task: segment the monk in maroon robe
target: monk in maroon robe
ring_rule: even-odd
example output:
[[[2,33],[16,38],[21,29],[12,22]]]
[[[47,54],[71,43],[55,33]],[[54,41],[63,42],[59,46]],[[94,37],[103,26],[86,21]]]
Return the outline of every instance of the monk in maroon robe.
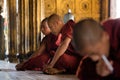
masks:
[[[74,24],[74,22],[72,20],[68,21],[65,25],[62,20],[58,15],[54,14],[52,15],[48,18],[48,23],[51,30],[51,34],[50,34],[46,36],[44,41],[45,45],[45,49],[41,53],[41,55],[39,55],[31,59],[23,64],[22,67],[19,68],[19,70],[32,70],[36,69],[43,70],[45,73],[50,74],[55,74],[57,73],[53,71],[57,69],[58,73],[60,69],[60,71],[63,71],[67,73],[76,73],[76,70],[79,64],[80,59],[81,59],[80,57],[75,51],[72,44],[71,45],[72,33],[72,28]]]
[[[16,69],[19,70],[24,70],[23,65],[24,64],[27,62],[29,62],[29,60],[39,55],[44,51],[46,45],[45,45],[47,40],[45,39],[47,39],[47,35],[51,33],[51,31],[48,25],[48,21],[47,23],[48,19],[48,18],[43,19],[41,22],[41,26],[40,24],[41,31],[45,36],[42,40],[42,42],[40,37],[39,40],[40,42],[41,40],[40,44],[40,48],[39,46],[38,50],[29,52],[26,54],[28,59],[28,60],[27,60],[24,62],[16,65]],[[40,68],[35,68],[38,69]]]
[[[41,21],[40,29],[41,27],[40,31],[41,29],[41,31],[45,36],[51,33],[51,31],[49,27],[47,22],[48,18],[47,17]],[[25,54],[25,56],[26,54],[25,59],[29,59],[27,58],[31,57],[32,54],[32,56],[37,55],[33,53],[39,53],[39,50],[41,49],[36,50],[38,51],[31,51]],[[41,42],[41,32],[39,35],[39,41],[41,46],[39,47],[41,48],[43,46],[45,39],[44,37]],[[17,57],[20,58],[20,56]],[[22,56],[21,55],[21,57],[22,57]],[[20,62],[21,62],[21,61],[20,60]]]
[[[74,27],[73,34],[73,38],[75,46],[78,51],[80,55],[84,56],[84,57],[80,63],[79,68],[78,66],[77,76],[78,76],[80,80],[120,80],[120,19],[114,19],[108,20],[104,22],[103,21],[103,26],[102,26],[94,20],[92,19],[85,19],[77,23]],[[111,71],[109,67],[106,63],[102,57],[102,55],[106,56],[107,59],[108,57],[108,63],[113,67],[113,71]]]

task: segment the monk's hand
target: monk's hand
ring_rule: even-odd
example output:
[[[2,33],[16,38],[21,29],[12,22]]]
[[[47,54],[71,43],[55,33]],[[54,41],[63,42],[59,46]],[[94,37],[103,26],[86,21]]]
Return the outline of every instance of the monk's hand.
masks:
[[[110,75],[112,73],[108,68],[105,63],[102,59],[100,59],[97,64],[96,66],[96,70],[97,74],[103,77]],[[112,60],[110,63],[113,64]]]
[[[55,74],[59,74],[65,72],[65,70],[63,69],[60,70],[56,68],[46,68],[46,70],[45,68],[43,72],[46,74],[53,75]]]
[[[19,63],[21,64],[17,64],[15,67],[17,71],[18,69],[18,71],[22,70],[22,65],[23,67],[24,63]]]
[[[15,66],[16,70],[20,71],[24,71],[23,67],[26,62],[25,60],[24,62],[20,63]]]
[[[45,64],[43,70],[44,70],[48,68],[53,68],[53,65],[49,64]]]

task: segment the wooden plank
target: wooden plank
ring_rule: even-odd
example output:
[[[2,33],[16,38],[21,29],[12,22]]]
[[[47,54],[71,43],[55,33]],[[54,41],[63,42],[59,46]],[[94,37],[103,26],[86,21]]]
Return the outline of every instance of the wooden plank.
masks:
[[[15,65],[17,64],[13,63],[8,63],[4,61],[0,61],[0,65],[1,63],[0,67],[1,71],[0,72],[0,80],[4,80],[2,79],[7,80],[78,80],[78,78],[74,75],[69,75],[71,74],[67,75],[68,74],[64,75],[66,74],[62,75],[63,74],[59,75],[48,75],[44,74],[40,71],[16,71],[15,69]]]
[[[16,71],[5,71],[7,72],[3,71],[0,71],[0,79],[3,80],[1,79],[8,80],[78,80],[77,76],[76,78],[75,75],[47,75],[40,73],[42,72],[35,71],[37,72],[31,71],[18,71],[20,72]]]

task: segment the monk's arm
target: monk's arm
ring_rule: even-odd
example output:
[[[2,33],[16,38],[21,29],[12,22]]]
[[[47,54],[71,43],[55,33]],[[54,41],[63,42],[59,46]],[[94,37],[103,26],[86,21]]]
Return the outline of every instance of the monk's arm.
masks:
[[[62,41],[62,42],[58,48],[50,64],[48,65],[51,67],[53,67],[57,61],[64,53],[66,51],[68,47],[70,42],[71,42],[71,38],[67,37],[63,40],[65,41]]]
[[[18,64],[15,66],[17,70],[22,70],[22,69],[25,63],[26,64],[28,61],[29,63],[29,60],[39,55],[42,54],[42,53],[45,49],[45,45],[46,44],[42,43],[38,50],[34,53],[33,54],[32,56],[31,54],[31,58],[30,56],[28,60],[27,58],[27,60],[23,62]]]
[[[29,59],[30,59],[41,54],[42,54],[45,49],[46,48],[45,43],[41,43],[40,47],[33,53]]]

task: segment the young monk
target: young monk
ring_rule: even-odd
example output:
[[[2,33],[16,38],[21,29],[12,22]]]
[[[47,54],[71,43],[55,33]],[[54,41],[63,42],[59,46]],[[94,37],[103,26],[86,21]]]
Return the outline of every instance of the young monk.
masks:
[[[49,27],[47,22],[48,20],[48,18],[46,18],[42,20],[41,24],[40,28],[41,26],[41,32],[46,36],[42,39],[42,43],[41,41],[40,46],[38,50],[34,52],[35,51],[30,52],[27,54],[27,58],[30,58],[28,60],[24,62],[17,65],[16,66],[17,71],[18,70],[23,67],[21,66],[35,56],[37,56],[41,54],[41,53],[44,49],[46,43],[47,35],[51,33],[51,31]]]
[[[77,77],[78,76],[80,80],[120,80],[120,19],[114,19],[108,20],[102,24],[104,25],[102,26],[94,20],[92,19],[85,19],[80,21],[74,26],[73,35],[73,40],[76,48],[80,55],[84,56],[84,57],[80,63],[77,73]],[[108,62],[107,62],[101,57],[103,56],[104,56],[108,58]],[[113,68],[113,71],[111,71],[110,66],[114,67]],[[111,65],[107,65],[107,63],[109,64]]]
[[[46,40],[46,45],[44,51],[44,52],[40,53],[42,54],[38,56],[33,59],[31,59],[26,63],[22,67],[21,69],[27,70],[26,69],[32,70],[37,67],[41,69],[44,72],[48,74],[54,74],[58,73],[62,71],[62,72],[71,73],[75,73],[77,68],[79,64],[79,61],[80,59],[78,55],[75,51],[71,43],[72,35],[72,27],[74,24],[74,22],[72,20],[68,21],[65,25],[64,23],[61,18],[61,17],[55,14],[51,15],[48,19],[48,23],[51,31],[51,34],[49,34]]]
[[[48,18],[46,18],[42,20],[40,28],[41,28],[41,32],[46,36],[47,35],[51,33],[49,32],[51,32],[49,27],[47,21]],[[26,54],[26,59],[28,59],[34,52],[35,54],[35,51],[31,51]],[[41,43],[41,37],[39,37],[40,46],[42,43],[43,43],[45,38],[44,37]]]
[[[47,22],[48,20],[48,18],[46,18],[42,20],[41,25],[41,32],[45,35],[51,34],[50,33],[51,31],[49,27]]]

